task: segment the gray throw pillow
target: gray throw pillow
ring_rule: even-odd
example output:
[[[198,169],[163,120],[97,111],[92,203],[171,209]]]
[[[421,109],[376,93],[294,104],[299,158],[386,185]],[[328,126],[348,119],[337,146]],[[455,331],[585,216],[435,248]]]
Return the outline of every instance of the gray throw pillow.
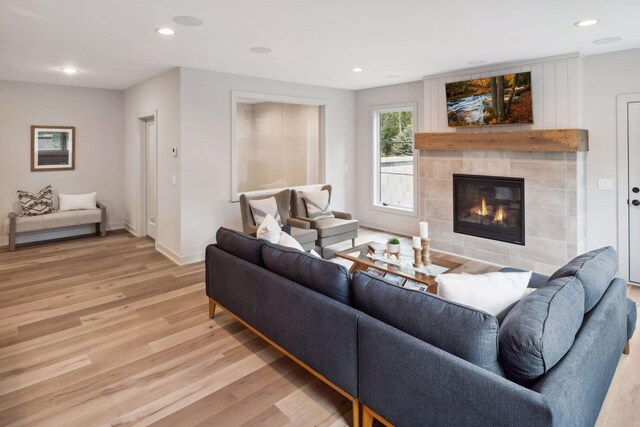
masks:
[[[505,376],[515,382],[527,386],[554,367],[570,349],[581,326],[584,316],[584,290],[579,280],[574,277],[565,277],[549,281],[537,290],[524,298],[508,313],[501,326],[499,335],[500,357]]]
[[[306,206],[308,217],[312,219],[335,218],[330,207],[330,195],[328,190],[322,190],[311,192],[305,191],[303,194],[304,201]]]
[[[587,313],[596,305],[609,286],[616,274],[618,269],[618,258],[615,250],[611,247],[603,247],[578,256],[554,273],[549,280],[553,280],[558,278],[575,276],[580,282],[584,288],[585,297],[584,304],[584,312]]]
[[[262,223],[267,215],[271,215],[276,221],[281,228],[283,224],[279,212],[275,196],[264,199],[249,200],[249,204],[251,209],[255,224],[258,228]]]

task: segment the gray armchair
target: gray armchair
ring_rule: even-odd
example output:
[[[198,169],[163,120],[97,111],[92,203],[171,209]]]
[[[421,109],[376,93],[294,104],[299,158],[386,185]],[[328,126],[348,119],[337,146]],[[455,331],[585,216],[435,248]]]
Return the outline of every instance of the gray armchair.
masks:
[[[299,220],[303,220],[309,223],[311,228],[317,231],[318,237],[315,244],[321,248],[321,254],[324,258],[324,247],[351,239],[352,241],[352,246],[355,246],[355,240],[358,235],[359,222],[353,219],[350,213],[331,210],[335,218],[325,218],[316,220],[309,218],[302,193],[292,189],[291,212],[293,217]],[[324,185],[320,190],[328,190],[329,194],[329,202],[331,199],[332,189],[331,185]]]
[[[318,235],[316,230],[311,228],[309,223],[303,220],[292,218],[289,214],[291,199],[291,190],[286,189],[274,194],[264,195],[249,197],[244,194],[240,196],[240,200],[241,215],[243,226],[243,231],[249,234],[256,233],[257,229],[250,206],[249,200],[257,200],[275,197],[276,203],[278,207],[278,211],[283,224],[291,226],[291,236],[297,240],[306,251],[313,249]]]

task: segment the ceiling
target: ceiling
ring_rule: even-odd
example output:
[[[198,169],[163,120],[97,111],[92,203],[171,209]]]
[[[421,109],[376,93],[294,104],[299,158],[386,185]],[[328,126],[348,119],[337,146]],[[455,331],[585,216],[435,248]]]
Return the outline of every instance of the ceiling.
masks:
[[[417,0],[51,0],[0,0],[0,79],[118,89],[124,89],[173,67],[182,66],[347,89],[357,89],[418,80],[423,76],[470,67],[467,62],[481,60],[491,64],[577,52],[588,55],[640,47],[640,1],[636,0],[475,0],[439,1]],[[171,21],[177,15],[193,15],[205,21],[201,27],[179,26]],[[576,28],[573,22],[590,17],[601,19],[601,24],[585,28]],[[153,29],[169,25],[177,31],[173,37],[159,36]],[[592,40],[611,36],[622,37],[620,42],[596,46]],[[267,54],[254,54],[248,49],[255,46],[269,46],[274,52]],[[62,66],[75,66],[81,72],[71,76],[59,72]],[[353,67],[363,67],[362,73],[351,72]]]

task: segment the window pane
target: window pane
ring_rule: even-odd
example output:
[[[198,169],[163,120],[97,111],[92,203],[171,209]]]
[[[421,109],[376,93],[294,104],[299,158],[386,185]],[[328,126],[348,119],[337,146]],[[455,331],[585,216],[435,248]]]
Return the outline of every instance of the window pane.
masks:
[[[379,129],[379,140],[377,145],[379,149],[378,157],[379,185],[377,202],[382,205],[396,207],[413,210],[413,181],[414,166],[413,161],[413,123],[411,110],[380,112],[378,117]]]
[[[238,182],[236,191],[240,193],[319,183],[320,179],[319,112],[321,107],[292,104],[265,102],[238,102],[237,107],[236,123],[237,157],[237,170]]]

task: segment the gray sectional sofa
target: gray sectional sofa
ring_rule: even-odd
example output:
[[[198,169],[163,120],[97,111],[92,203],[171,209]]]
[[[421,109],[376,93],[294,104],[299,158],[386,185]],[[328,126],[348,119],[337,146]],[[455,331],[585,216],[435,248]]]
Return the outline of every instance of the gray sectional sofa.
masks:
[[[345,268],[298,251],[263,242],[233,230],[219,229],[216,243],[206,249],[206,292],[210,299],[210,316],[220,306],[353,402],[355,426],[360,424],[360,407],[363,411],[363,424],[370,427],[373,417],[388,425],[406,426],[425,425],[502,425],[587,426],[595,423],[622,352],[635,327],[635,305],[627,299],[625,282],[614,278],[618,263],[613,249],[605,248],[580,256],[549,278],[534,274],[529,286],[539,288],[514,306],[501,323],[492,315],[424,293],[392,285],[376,276],[358,271],[351,277]]]

